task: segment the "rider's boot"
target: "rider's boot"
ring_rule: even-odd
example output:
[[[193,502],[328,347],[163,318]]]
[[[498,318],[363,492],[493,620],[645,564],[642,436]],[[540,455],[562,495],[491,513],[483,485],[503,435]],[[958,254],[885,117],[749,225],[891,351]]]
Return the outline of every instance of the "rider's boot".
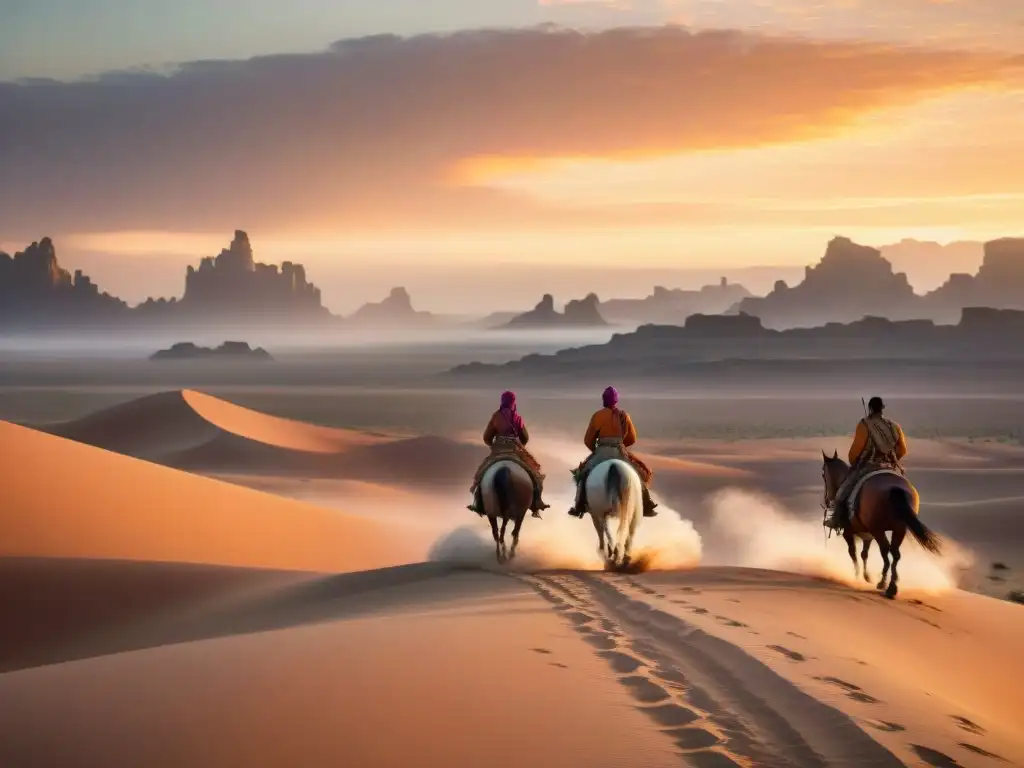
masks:
[[[532,517],[539,519],[542,519],[540,511],[548,508],[551,507],[542,500],[542,489],[539,484],[535,484],[534,489],[534,494],[531,506]]]
[[[643,488],[643,517],[654,517],[659,514],[654,510],[658,505],[651,497],[649,489],[645,485]]]
[[[472,504],[468,505],[467,508],[481,516],[485,514],[482,496],[482,489],[478,485],[474,492],[474,496]]]
[[[574,506],[568,510],[568,515],[581,518],[586,514],[587,509],[586,488],[585,484],[586,477],[580,479],[578,487]]]

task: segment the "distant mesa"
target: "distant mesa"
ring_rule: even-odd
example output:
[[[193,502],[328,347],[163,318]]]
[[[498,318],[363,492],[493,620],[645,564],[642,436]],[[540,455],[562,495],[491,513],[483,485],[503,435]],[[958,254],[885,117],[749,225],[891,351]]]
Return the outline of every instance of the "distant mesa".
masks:
[[[221,346],[214,348],[198,346],[191,342],[179,342],[166,349],[155,352],[149,359],[153,360],[161,360],[227,359],[272,360],[271,355],[263,348],[251,348],[247,342],[237,341],[225,341]]]
[[[734,309],[761,318],[767,327],[779,329],[818,326],[830,322],[849,323],[871,316],[888,318],[892,320],[928,319],[946,323],[956,323],[967,307],[991,307],[997,309],[1024,309],[1024,238],[1006,238],[985,243],[981,266],[976,275],[953,274],[943,286],[921,297],[914,292],[905,274],[896,272],[880,250],[857,244],[847,238],[837,236],[829,244],[824,257],[817,265],[806,267],[804,282],[790,287],[780,280],[768,296],[744,298]]]
[[[366,303],[347,319],[352,325],[364,328],[397,328],[420,327],[434,324],[435,319],[432,313],[414,310],[409,292],[403,287],[394,287],[388,296],[380,302]]]
[[[690,315],[701,314],[711,315],[725,313],[753,294],[740,284],[730,282],[723,276],[718,284],[704,286],[698,290],[667,289],[661,286],[654,287],[652,294],[644,299],[612,299],[600,304],[600,312],[604,318],[613,323],[660,324],[682,324]]]
[[[505,328],[533,328],[573,326],[582,327],[608,326],[599,309],[600,301],[596,294],[590,293],[583,299],[569,301],[561,313],[555,309],[553,296],[546,293],[533,310],[514,317],[506,324]]]
[[[966,363],[1024,361],[1024,311],[967,306],[957,325],[946,325],[927,320],[894,321],[883,317],[868,316],[850,324],[830,323],[820,327],[779,330],[767,328],[758,317],[743,312],[733,315],[692,315],[683,326],[646,325],[629,334],[615,334],[609,342],[562,350],[554,354],[532,354],[504,364],[471,363],[451,369],[447,376],[506,381],[516,377],[564,377],[579,381],[581,376],[604,377],[611,366],[638,379],[666,377],[675,380],[692,380],[697,370],[730,372],[758,361],[786,361],[787,366],[822,366],[839,371],[840,366],[861,366],[874,359],[918,366],[940,360]]]

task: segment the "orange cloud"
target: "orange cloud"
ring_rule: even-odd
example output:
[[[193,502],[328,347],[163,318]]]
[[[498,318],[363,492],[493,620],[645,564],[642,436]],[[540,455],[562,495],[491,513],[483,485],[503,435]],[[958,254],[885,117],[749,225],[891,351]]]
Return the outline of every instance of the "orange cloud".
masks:
[[[790,142],[834,134],[870,113],[953,90],[1004,86],[1018,75],[1018,61],[994,54],[771,38],[736,32],[691,33],[678,27],[617,29],[591,34],[545,28],[402,38],[388,36],[341,42],[326,53],[187,64],[173,75],[117,74],[82,83],[0,84],[0,168],[0,229],[14,233],[68,230],[220,230],[252,225],[310,229],[457,225],[548,221],[566,214],[506,192],[454,187],[450,179],[477,180],[495,172],[496,158],[631,157]]]

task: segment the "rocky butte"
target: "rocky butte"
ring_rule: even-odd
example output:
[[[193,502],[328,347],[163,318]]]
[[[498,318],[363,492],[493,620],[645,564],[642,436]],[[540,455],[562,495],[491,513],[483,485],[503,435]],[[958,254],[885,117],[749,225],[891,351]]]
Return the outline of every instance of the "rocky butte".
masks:
[[[230,246],[215,257],[202,258],[198,268],[187,267],[184,297],[178,303],[182,311],[189,315],[209,316],[214,315],[246,316],[304,318],[324,318],[330,313],[321,305],[321,291],[307,280],[303,265],[285,261],[280,266],[256,262],[247,233],[239,230],[235,234]]]
[[[554,306],[554,297],[546,293],[533,310],[513,317],[507,324],[505,328],[549,328],[571,326],[604,326],[608,324],[599,311],[600,301],[596,294],[591,293],[581,300],[572,300],[567,303],[563,312],[559,313]]]
[[[923,298],[923,303],[929,316],[947,322],[953,321],[962,307],[972,306],[999,309],[1024,309],[1024,238],[1003,238],[984,243],[982,263],[976,275],[964,274],[952,274],[946,283]]]
[[[435,318],[431,313],[414,310],[410,294],[404,287],[394,287],[386,298],[379,302],[371,302],[363,305],[346,319],[353,327],[387,329],[428,327],[435,324]]]
[[[132,308],[118,298],[100,292],[97,286],[79,270],[73,276],[59,265],[55,248],[50,238],[45,238],[13,256],[0,253],[0,315],[7,329],[21,329],[65,327],[72,329],[136,330],[154,326],[188,325],[193,323],[252,324],[254,320],[276,325],[293,323],[310,324],[336,319],[321,305],[320,290],[307,281],[303,265],[284,262],[280,267],[256,262],[246,233],[237,230],[230,246],[217,256],[203,259],[198,268],[188,267],[184,296],[179,299],[150,299]]]
[[[825,255],[817,265],[806,267],[804,281],[792,288],[780,280],[766,297],[748,297],[739,303],[738,310],[758,317],[770,328],[811,327],[828,322],[854,322],[866,316],[879,316],[894,319],[908,319],[922,316],[916,295],[905,274],[897,274],[878,249],[859,245],[844,237],[836,237],[829,242]]]
[[[97,286],[79,270],[72,275],[58,264],[55,248],[50,238],[44,238],[12,256],[0,251],[0,316],[6,329],[35,326],[52,326],[77,323],[83,321],[109,321],[125,317],[128,310],[127,305],[115,297],[100,292]]]

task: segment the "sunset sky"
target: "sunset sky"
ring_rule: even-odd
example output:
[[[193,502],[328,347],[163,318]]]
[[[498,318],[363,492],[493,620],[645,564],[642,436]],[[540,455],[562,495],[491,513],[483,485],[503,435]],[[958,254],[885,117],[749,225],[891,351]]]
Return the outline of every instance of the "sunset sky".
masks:
[[[0,247],[13,251],[48,233],[68,259],[88,265],[101,285],[132,294],[139,279],[178,274],[184,263],[218,252],[236,228],[248,229],[261,260],[299,259],[316,279],[317,267],[365,273],[427,262],[447,271],[468,263],[701,268],[804,264],[819,257],[828,238],[839,232],[874,245],[912,237],[942,241],[1024,234],[1024,4],[1017,0],[612,0],[606,2],[510,0],[0,0]],[[151,287],[148,293],[174,293],[176,284]]]

